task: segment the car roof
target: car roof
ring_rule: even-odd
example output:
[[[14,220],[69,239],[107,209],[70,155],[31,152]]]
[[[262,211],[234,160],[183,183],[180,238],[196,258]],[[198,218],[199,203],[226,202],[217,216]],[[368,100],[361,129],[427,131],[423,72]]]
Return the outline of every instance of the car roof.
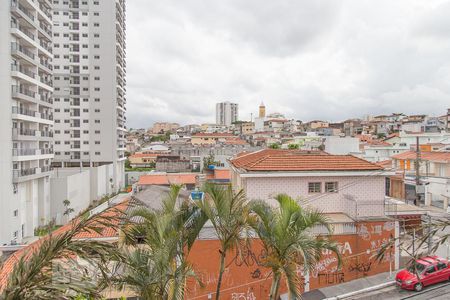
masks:
[[[420,258],[416,261],[419,263],[423,264],[427,266],[436,264],[441,261],[445,263],[447,261],[444,259],[440,258],[437,256],[426,256],[421,258]]]

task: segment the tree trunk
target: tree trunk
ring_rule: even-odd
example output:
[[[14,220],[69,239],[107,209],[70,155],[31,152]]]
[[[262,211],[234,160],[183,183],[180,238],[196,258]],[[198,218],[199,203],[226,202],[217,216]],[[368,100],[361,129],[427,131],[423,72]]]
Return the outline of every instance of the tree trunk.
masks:
[[[217,284],[216,295],[216,300],[219,300],[221,284],[222,282],[222,277],[224,272],[225,266],[225,258],[226,252],[223,250],[221,250],[220,263],[219,275]]]
[[[280,281],[281,277],[281,274],[277,273],[274,273],[272,284],[270,291],[269,300],[278,300],[279,294],[278,296],[279,290]]]

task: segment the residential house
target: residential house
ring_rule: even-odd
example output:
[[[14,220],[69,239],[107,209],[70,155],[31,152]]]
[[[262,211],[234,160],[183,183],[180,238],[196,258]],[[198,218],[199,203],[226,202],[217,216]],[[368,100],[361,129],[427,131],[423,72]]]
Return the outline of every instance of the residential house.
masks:
[[[178,155],[160,155],[162,154],[158,155],[155,162],[156,166],[156,171],[161,172],[174,173],[185,172],[189,172],[192,170],[192,166],[189,159],[185,159],[181,157]]]
[[[155,167],[157,157],[161,154],[155,153],[150,153],[146,152],[144,153],[136,153],[128,157],[129,163],[130,161],[130,166],[134,168],[139,167]]]

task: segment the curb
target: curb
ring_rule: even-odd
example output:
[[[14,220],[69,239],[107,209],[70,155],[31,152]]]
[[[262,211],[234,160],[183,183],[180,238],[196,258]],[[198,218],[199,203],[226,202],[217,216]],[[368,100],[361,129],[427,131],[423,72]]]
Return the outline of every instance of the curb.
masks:
[[[380,289],[390,286],[395,285],[395,281],[390,281],[385,283],[373,286],[359,290],[336,296],[324,299],[325,300],[335,300],[344,299],[349,297],[354,296],[368,292],[374,291]]]

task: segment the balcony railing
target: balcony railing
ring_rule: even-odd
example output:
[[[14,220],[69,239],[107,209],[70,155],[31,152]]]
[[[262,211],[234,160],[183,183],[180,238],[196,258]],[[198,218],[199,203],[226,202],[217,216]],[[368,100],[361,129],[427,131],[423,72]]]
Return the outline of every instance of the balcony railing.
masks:
[[[11,3],[11,7],[16,8],[17,8],[33,21],[35,20],[35,18],[33,14],[26,8],[16,0],[12,0]]]
[[[15,156],[25,156],[36,155],[37,151],[37,149],[19,149],[13,148],[12,151],[12,155]]]
[[[53,115],[51,114],[44,113],[40,113],[41,118],[48,120],[53,120]]]
[[[42,167],[41,168],[41,173],[48,172],[52,171],[54,169],[50,166],[44,166]]]
[[[36,74],[30,70],[20,65],[11,64],[11,69],[12,71],[16,71],[24,74],[32,78],[35,78]]]
[[[41,58],[40,60],[40,64],[45,67],[51,70],[52,70],[52,65],[51,65],[45,60]]]
[[[13,170],[13,178],[17,178],[21,177],[28,176],[36,174],[36,169],[38,168],[29,168],[27,169]]]
[[[41,137],[53,137],[53,132],[51,131],[41,131]]]
[[[11,45],[11,50],[13,51],[17,51],[22,53],[30,58],[34,60],[35,56],[36,55],[21,45],[16,42],[12,42]]]
[[[50,29],[49,30],[49,26],[45,25],[44,23],[40,21],[39,23],[39,27],[50,36],[52,36],[52,33]]]
[[[45,149],[40,149],[40,151],[41,155],[48,154],[53,154],[53,149],[51,148],[43,148]]]
[[[13,28],[17,29],[26,35],[33,40],[35,40],[35,38],[34,34],[25,27],[22,25],[12,21],[11,24],[11,28]]]
[[[29,97],[35,98],[36,92],[30,90],[22,86],[14,85],[12,87],[12,94],[17,93],[25,95]]]
[[[25,108],[13,106],[12,109],[12,113],[15,114],[25,115],[35,117],[36,115],[36,111],[30,110]]]
[[[41,40],[40,42],[40,46],[47,50],[48,52],[52,53],[52,49],[50,45],[48,44],[50,43],[46,43]]]
[[[39,77],[39,81],[47,85],[52,86],[53,84],[52,80],[47,79],[46,77],[40,76]]]
[[[52,98],[47,94],[39,94],[39,96],[40,100],[48,103],[52,104],[53,102]]]
[[[28,136],[35,136],[36,134],[36,130],[32,129],[17,128],[13,128],[13,136],[19,136],[17,135]]]
[[[52,17],[49,9],[44,6],[45,5],[39,4],[39,7],[42,12],[50,19],[52,19]]]

